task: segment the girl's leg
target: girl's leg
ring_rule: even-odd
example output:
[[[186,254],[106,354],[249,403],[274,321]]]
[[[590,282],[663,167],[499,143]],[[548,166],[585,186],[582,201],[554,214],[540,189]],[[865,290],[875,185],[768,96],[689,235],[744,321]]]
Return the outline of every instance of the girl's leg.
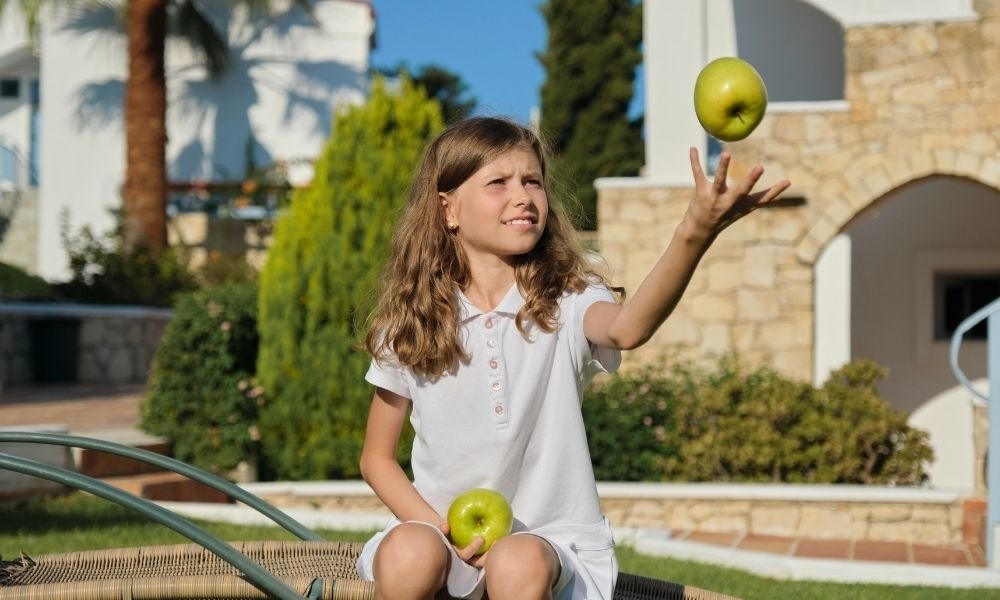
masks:
[[[408,600],[431,599],[445,584],[450,555],[438,532],[428,525],[416,523],[403,523],[392,529],[380,543],[375,555],[373,564],[375,597],[379,600]]]
[[[548,599],[552,597],[552,589],[560,574],[560,566],[558,556],[554,548],[542,538],[532,534],[520,534],[505,537],[495,543],[486,555],[485,573],[487,594],[491,600],[508,600]]]

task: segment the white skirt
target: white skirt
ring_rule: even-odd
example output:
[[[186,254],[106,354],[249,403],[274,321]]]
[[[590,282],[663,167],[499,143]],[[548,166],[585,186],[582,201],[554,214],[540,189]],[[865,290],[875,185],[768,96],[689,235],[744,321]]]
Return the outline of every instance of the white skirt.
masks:
[[[612,598],[618,572],[618,566],[610,523],[606,519],[590,525],[551,525],[532,530],[514,532],[517,534],[532,534],[543,538],[556,550],[560,563],[560,576],[553,590],[553,596],[558,600],[608,600]],[[428,523],[421,523],[436,531],[453,556],[446,583],[447,591],[452,597],[479,600],[484,594],[485,580],[483,570],[461,560],[453,546],[440,529]],[[390,530],[400,524],[399,520],[393,518],[382,531],[373,536],[365,545],[357,562],[357,569],[362,578],[370,581],[374,579],[373,572],[374,557],[381,541]]]

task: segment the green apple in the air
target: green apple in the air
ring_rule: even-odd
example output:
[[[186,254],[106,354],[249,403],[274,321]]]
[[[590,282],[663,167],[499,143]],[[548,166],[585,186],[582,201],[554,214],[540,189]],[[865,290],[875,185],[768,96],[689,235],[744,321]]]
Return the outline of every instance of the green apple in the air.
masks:
[[[447,519],[451,537],[457,547],[462,548],[470,545],[477,536],[482,537],[484,542],[477,554],[483,554],[498,540],[510,533],[513,523],[512,509],[504,496],[496,491],[484,488],[475,488],[464,492],[455,498],[448,510]]]
[[[703,128],[712,136],[723,141],[739,141],[750,135],[763,119],[768,101],[767,91],[763,80],[754,67],[745,60],[735,57],[722,57],[709,62],[698,75],[694,90],[694,106],[697,117]]]

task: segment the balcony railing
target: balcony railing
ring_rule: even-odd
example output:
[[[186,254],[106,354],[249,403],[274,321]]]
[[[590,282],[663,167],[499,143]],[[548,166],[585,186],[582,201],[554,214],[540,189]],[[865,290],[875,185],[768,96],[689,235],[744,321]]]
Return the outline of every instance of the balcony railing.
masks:
[[[168,186],[168,214],[172,216],[184,213],[204,213],[211,217],[247,220],[266,220],[273,219],[281,208],[286,205],[292,190],[289,184],[265,183],[250,181],[218,182],[171,182]]]

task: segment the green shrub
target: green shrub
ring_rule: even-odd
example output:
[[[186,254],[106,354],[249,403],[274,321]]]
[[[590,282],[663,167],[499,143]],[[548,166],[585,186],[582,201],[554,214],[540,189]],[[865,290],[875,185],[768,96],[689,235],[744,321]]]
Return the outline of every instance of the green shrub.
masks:
[[[49,284],[42,278],[31,274],[17,266],[0,262],[0,298],[8,300],[55,300],[54,292]]]
[[[820,390],[820,397],[826,411],[843,425],[838,430],[838,436],[827,441],[830,454],[843,452],[844,456],[839,462],[838,479],[861,483],[911,485],[925,482],[927,478],[922,465],[934,459],[927,432],[909,427],[905,415],[889,408],[877,392],[877,385],[888,373],[885,368],[870,360],[855,360],[831,374]]]
[[[746,371],[734,357],[727,357],[711,369],[699,369],[680,363],[660,372],[650,368],[634,375],[618,375],[588,391],[584,403],[587,429],[598,478],[615,480],[710,481],[811,483],[858,483],[914,485],[925,482],[924,464],[933,457],[926,433],[909,427],[903,414],[893,410],[877,393],[877,384],[887,372],[871,361],[857,360],[838,370],[820,389],[784,378],[769,367]]]
[[[606,481],[640,481],[660,478],[667,461],[680,458],[673,411],[678,393],[675,382],[653,368],[648,367],[634,373],[615,376],[600,384],[595,384],[588,392],[582,408],[588,434],[588,441],[596,478]]]
[[[147,393],[141,405],[141,427],[148,432],[169,439],[175,458],[220,473],[228,472],[244,461],[253,464],[256,458],[256,424],[260,406],[265,400],[254,379],[258,346],[256,324],[257,290],[254,285],[243,283],[179,295],[170,321],[154,357]]]
[[[687,393],[680,396],[676,416],[682,447],[682,459],[670,465],[675,477],[691,481],[777,481],[795,482],[824,480],[808,451],[813,439],[808,427],[815,415],[812,403],[814,396],[811,386],[786,380],[766,367],[745,374],[736,360],[728,358],[719,362],[715,370],[698,374],[687,367],[679,368]]]
[[[185,260],[174,248],[158,253],[141,246],[129,253],[124,250],[120,214],[116,216],[117,224],[113,230],[101,236],[96,235],[89,227],[83,227],[76,236],[70,234],[64,213],[61,234],[63,244],[69,256],[70,280],[53,285],[61,297],[71,301],[99,304],[132,304],[165,307],[172,306],[175,294],[196,289],[198,284],[188,269]]]
[[[256,283],[259,279],[259,273],[253,266],[248,263],[245,255],[241,253],[236,253],[216,251],[209,252],[203,265],[192,271],[200,288],[209,288],[238,283]]]
[[[372,389],[363,379],[370,359],[358,346],[356,322],[363,319],[391,239],[397,213],[405,203],[409,181],[426,144],[442,127],[439,105],[404,79],[397,91],[390,93],[383,81],[375,79],[367,104],[345,109],[335,116],[334,134],[316,163],[315,176],[309,188],[295,192],[289,207],[276,221],[274,240],[261,276],[259,378],[269,400],[262,410],[260,423],[263,477],[287,479],[355,478],[360,474],[358,465]]]

